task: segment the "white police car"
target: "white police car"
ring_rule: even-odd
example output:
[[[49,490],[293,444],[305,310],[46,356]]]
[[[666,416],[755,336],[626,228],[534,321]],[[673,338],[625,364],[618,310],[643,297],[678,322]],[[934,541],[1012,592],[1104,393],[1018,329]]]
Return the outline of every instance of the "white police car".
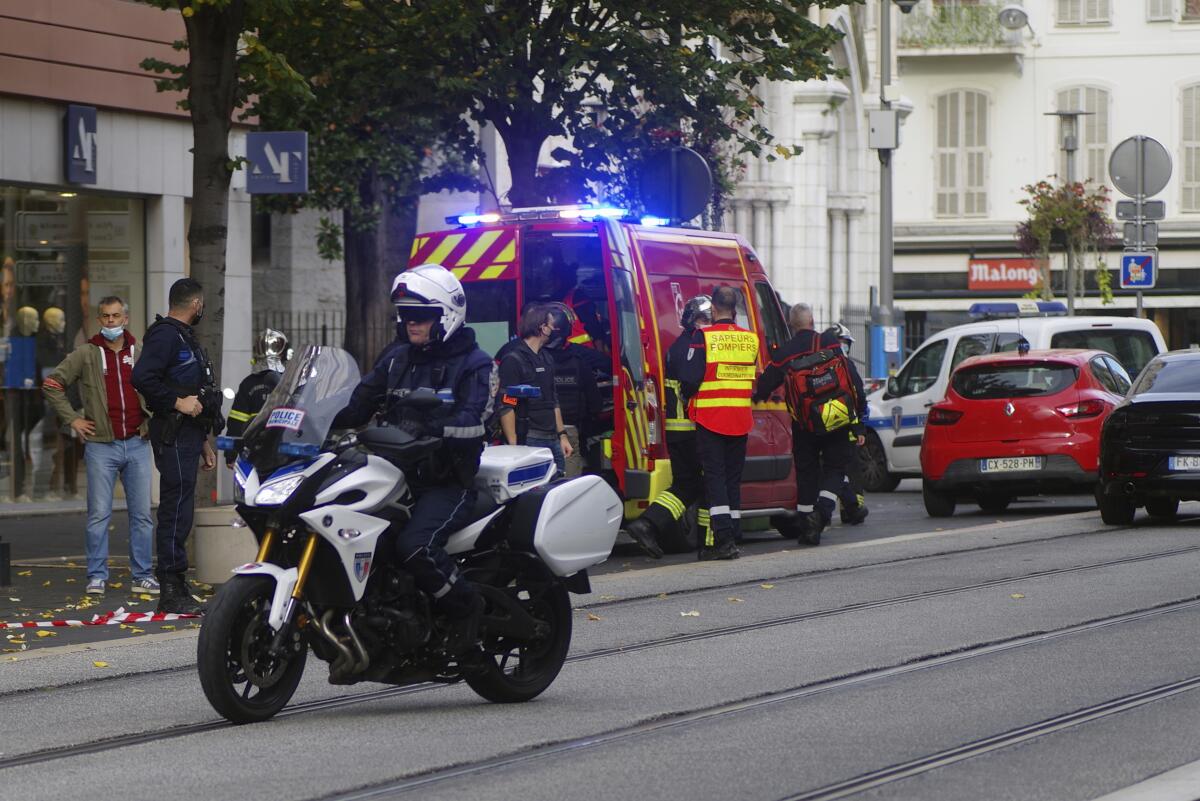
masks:
[[[1099,349],[1111,353],[1130,375],[1135,377],[1154,356],[1168,349],[1158,327],[1150,320],[1125,317],[1066,317],[1066,307],[1060,302],[1021,301],[973,304],[968,312],[982,321],[951,327],[930,337],[909,357],[896,375],[888,379],[887,386],[869,395],[869,428],[863,466],[863,481],[866,491],[892,491],[903,477],[920,477],[920,449],[928,408],[944,398],[951,371],[967,357],[994,352],[1016,351],[1022,338],[1034,349],[1057,348]]]

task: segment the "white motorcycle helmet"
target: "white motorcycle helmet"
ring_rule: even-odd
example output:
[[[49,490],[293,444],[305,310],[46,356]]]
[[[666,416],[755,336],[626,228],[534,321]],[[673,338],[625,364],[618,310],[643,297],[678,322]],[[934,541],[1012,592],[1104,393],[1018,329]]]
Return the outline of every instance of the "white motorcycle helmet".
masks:
[[[425,312],[436,320],[431,333],[431,341],[444,341],[454,334],[465,323],[466,309],[466,298],[461,282],[448,270],[440,264],[430,263],[413,267],[397,275],[392,286],[391,301],[396,306],[398,324],[403,324],[407,312],[410,319]]]

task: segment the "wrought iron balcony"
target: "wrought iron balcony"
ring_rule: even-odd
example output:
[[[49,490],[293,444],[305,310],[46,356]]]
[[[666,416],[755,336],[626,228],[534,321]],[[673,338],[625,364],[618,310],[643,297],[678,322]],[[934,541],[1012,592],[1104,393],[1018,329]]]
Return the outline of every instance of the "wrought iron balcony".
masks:
[[[911,14],[902,15],[898,36],[899,49],[913,55],[917,51],[955,51],[1010,52],[1021,45],[1021,31],[1008,31],[998,22],[998,12],[1004,3],[983,0],[977,3],[951,2],[934,2],[920,3]]]

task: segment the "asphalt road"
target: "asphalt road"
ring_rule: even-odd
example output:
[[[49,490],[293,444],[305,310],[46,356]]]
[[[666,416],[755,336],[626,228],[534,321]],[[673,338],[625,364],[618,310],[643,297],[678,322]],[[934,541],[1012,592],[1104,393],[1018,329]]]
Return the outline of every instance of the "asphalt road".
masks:
[[[25,799],[169,793],[192,799],[462,798],[599,799],[778,799],[850,797],[900,799],[1090,799],[1200,759],[1200,664],[1194,646],[1200,618],[1200,504],[1187,505],[1181,522],[1116,529],[1103,526],[1093,510],[1054,506],[1055,514],[968,515],[942,526],[921,525],[900,494],[873,501],[873,511],[897,503],[882,528],[838,531],[815,550],[777,540],[733,563],[661,563],[597,575],[590,596],[577,596],[572,660],[546,694],[527,705],[490,705],[461,684],[354,699],[384,686],[331,687],[313,658],[291,708],[268,724],[222,726],[206,703],[193,671],[195,631],[183,630],[86,645],[44,647],[0,659],[0,797]]]

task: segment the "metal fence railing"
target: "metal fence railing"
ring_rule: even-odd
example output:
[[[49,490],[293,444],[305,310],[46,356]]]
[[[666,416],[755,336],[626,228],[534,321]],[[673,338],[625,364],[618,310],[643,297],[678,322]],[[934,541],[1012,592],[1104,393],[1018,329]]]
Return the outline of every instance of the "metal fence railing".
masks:
[[[344,345],[345,331],[345,313],[340,310],[327,310],[323,311],[258,311],[253,314],[255,336],[265,328],[269,327],[282,332],[287,336],[292,347],[297,348],[311,344],[335,346],[340,347]]]

